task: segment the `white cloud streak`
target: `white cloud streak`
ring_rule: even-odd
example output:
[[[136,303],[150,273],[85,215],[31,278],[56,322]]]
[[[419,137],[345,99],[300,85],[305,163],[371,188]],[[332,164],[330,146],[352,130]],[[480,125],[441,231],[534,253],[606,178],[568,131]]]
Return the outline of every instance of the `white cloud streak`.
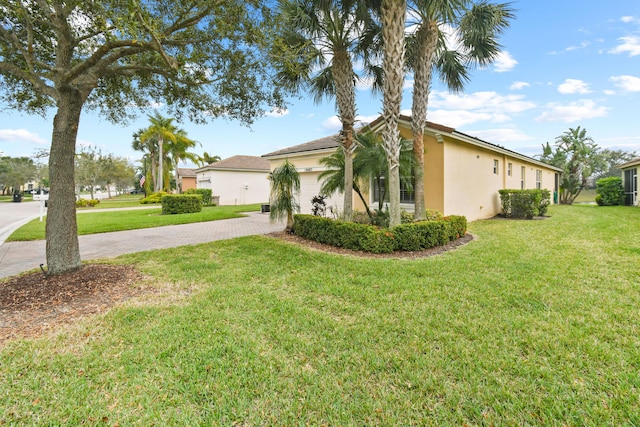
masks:
[[[573,79],[566,79],[564,83],[560,84],[557,89],[559,93],[566,94],[583,94],[590,93],[591,91],[588,86],[588,84],[581,80]]]
[[[547,104],[547,110],[535,119],[538,122],[563,122],[568,123],[588,119],[607,116],[608,112],[608,108],[596,105],[596,103],[592,100],[585,99],[567,104],[553,103]]]
[[[617,86],[626,92],[640,92],[640,78],[634,76],[626,75],[622,75],[620,76],[614,76],[609,79]]]
[[[0,141],[8,143],[25,143],[43,145],[49,145],[50,141],[46,140],[42,138],[36,133],[29,131],[26,129],[0,129]]]

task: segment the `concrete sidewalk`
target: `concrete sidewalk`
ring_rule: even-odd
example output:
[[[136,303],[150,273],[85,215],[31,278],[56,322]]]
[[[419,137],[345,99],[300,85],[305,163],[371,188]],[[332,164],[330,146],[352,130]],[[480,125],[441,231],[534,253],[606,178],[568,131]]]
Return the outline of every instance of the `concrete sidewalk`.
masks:
[[[266,234],[283,230],[285,225],[280,222],[272,223],[268,220],[270,215],[252,211],[247,217],[223,220],[125,231],[79,236],[80,253],[83,260],[87,260],[117,256],[122,254],[194,244],[252,235]],[[25,242],[6,242],[0,246],[0,278],[12,276],[30,270],[38,268],[40,264],[46,264],[45,248],[46,244],[44,240]]]

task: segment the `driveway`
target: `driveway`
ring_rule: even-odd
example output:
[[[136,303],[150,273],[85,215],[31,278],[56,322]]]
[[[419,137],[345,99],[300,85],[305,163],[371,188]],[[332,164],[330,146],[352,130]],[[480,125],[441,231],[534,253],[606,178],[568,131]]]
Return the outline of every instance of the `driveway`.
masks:
[[[257,212],[247,213],[247,217],[207,222],[159,227],[135,230],[79,236],[80,253],[83,260],[87,260],[117,256],[122,254],[196,244],[245,236],[266,234],[283,230],[284,224],[280,222],[273,223],[269,222],[269,215]],[[39,268],[40,263],[46,265],[45,240],[25,242],[5,242],[0,245],[0,278],[8,277],[27,271]],[[0,217],[4,217],[3,210],[4,206],[0,206]],[[25,209],[25,214],[30,214],[29,210]]]

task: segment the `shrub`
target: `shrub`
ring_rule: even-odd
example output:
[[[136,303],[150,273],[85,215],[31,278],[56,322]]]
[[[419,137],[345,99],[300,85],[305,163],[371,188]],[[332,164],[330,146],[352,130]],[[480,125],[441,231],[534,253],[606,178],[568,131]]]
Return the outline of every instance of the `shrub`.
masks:
[[[550,200],[550,192],[547,190],[531,189],[525,190],[505,189],[499,191],[503,212],[506,217],[523,218],[532,219],[534,216],[546,213]]]
[[[425,220],[439,220],[443,219],[443,214],[439,211],[435,209],[426,209],[425,216]]]
[[[162,202],[161,198],[164,196],[169,194],[165,192],[157,192],[151,194],[147,197],[141,199],[140,202],[142,204],[157,204]]]
[[[80,199],[76,201],[76,207],[94,207],[101,202],[97,199]]]
[[[596,203],[601,206],[609,206],[622,205],[624,202],[624,190],[621,177],[609,177],[605,178],[602,178],[596,181]]]
[[[201,189],[189,189],[183,192],[183,194],[187,194],[191,195],[193,194],[197,194],[201,195],[202,199],[202,204],[206,206],[210,205],[211,204],[212,196],[212,191],[213,190],[209,189],[199,188]]]
[[[294,216],[294,226],[293,230],[295,234],[308,239],[338,247],[375,253],[390,253],[396,250],[403,251],[417,251],[445,244],[462,236],[466,233],[467,218],[460,216],[452,216],[439,220],[425,221],[402,224],[391,229],[364,224],[332,220],[328,218],[300,214]]]
[[[202,212],[202,197],[198,194],[184,194],[180,195],[166,195],[162,197],[162,215],[174,214],[193,213]]]

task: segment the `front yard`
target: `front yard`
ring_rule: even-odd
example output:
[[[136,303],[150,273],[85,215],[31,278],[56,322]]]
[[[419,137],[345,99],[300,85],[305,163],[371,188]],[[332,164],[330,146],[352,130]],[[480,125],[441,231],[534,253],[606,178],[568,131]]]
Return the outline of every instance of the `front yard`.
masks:
[[[451,252],[425,259],[367,259],[324,253],[268,237],[252,237],[118,257],[117,262],[137,265],[155,291],[132,299],[104,315],[90,318],[41,339],[11,341],[0,352],[0,424],[59,425],[333,425],[640,425],[640,285],[640,209],[627,207],[552,206],[549,219],[528,221],[491,220],[469,223],[476,240]]]

